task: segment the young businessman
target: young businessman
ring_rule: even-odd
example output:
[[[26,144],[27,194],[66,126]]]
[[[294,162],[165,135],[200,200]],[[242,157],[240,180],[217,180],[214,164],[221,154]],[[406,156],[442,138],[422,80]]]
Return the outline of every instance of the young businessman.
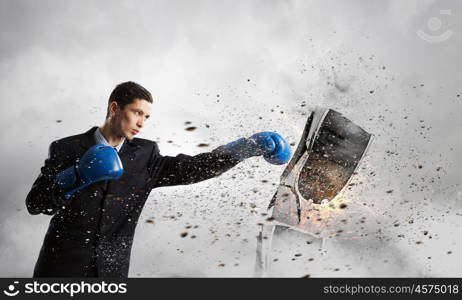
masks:
[[[255,134],[249,138],[243,138],[217,148],[212,151],[192,156],[180,154],[175,157],[161,155],[156,143],[150,140],[135,138],[150,115],[153,100],[149,91],[134,82],[125,82],[116,86],[109,98],[106,119],[102,127],[94,127],[84,133],[59,139],[50,143],[48,156],[26,199],[26,205],[29,213],[34,215],[41,213],[52,216],[34,271],[34,277],[128,277],[130,256],[135,229],[140,213],[151,190],[156,187],[190,184],[205,180],[222,174],[244,159],[261,154],[269,163],[280,164],[287,163],[291,155],[290,146],[279,134],[271,132],[263,132]]]

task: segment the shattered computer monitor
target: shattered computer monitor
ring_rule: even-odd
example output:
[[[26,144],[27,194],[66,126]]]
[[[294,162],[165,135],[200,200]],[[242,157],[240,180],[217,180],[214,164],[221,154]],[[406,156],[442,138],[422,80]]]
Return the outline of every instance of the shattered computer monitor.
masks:
[[[272,217],[278,222],[301,230],[306,231],[310,223],[308,211],[317,205],[334,199],[348,183],[366,152],[372,140],[372,135],[335,110],[322,108],[316,108],[309,116],[299,144],[293,157],[282,175],[279,187],[270,204],[270,208],[273,207]]]

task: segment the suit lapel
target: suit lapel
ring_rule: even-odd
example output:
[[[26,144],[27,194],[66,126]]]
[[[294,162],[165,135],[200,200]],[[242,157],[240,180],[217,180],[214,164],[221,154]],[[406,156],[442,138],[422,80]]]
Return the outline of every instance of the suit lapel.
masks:
[[[94,134],[96,130],[99,127],[95,126],[83,134],[80,140],[80,145],[86,150],[87,150],[92,146],[96,144],[96,142],[94,138]]]
[[[133,141],[134,140],[130,141],[126,139],[125,140],[119,152],[119,155],[122,161],[124,162],[124,160],[131,160],[135,158],[136,156],[136,151],[141,147]]]

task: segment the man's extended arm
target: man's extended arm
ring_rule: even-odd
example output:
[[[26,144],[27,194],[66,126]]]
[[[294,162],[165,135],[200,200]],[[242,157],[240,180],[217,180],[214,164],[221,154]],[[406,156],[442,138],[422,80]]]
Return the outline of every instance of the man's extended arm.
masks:
[[[157,145],[155,145],[152,153],[149,171],[152,179],[152,188],[163,186],[185,185],[195,183],[218,176],[230,169],[241,161],[220,150],[222,146],[210,152],[203,153],[193,156],[182,154],[177,155],[176,157],[160,155]]]
[[[182,154],[175,157],[164,156],[160,155],[158,147],[154,144],[149,166],[150,176],[152,180],[151,187],[166,186],[188,184],[194,183],[218,176],[230,169],[241,161],[249,157],[262,155],[267,162],[274,164],[283,164],[288,162],[291,156],[291,151],[288,142],[278,134],[273,132],[261,132],[251,136],[250,138],[242,138],[235,141],[219,147],[210,152],[199,154],[195,156],[190,156]]]

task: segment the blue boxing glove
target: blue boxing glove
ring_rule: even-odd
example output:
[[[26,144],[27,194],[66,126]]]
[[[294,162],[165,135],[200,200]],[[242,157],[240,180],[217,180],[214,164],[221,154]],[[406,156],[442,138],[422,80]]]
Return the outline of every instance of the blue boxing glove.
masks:
[[[121,177],[123,173],[123,168],[122,163],[114,147],[98,144],[93,146],[81,157],[79,162],[75,165],[66,169],[58,174],[56,178],[56,182],[60,190],[65,192],[65,198],[70,199],[74,193],[96,182],[100,181],[117,179]]]
[[[278,165],[287,163],[290,159],[292,155],[291,149],[289,143],[281,136],[277,133],[273,132],[261,132],[253,135],[249,138],[242,138],[223,146],[223,149],[235,159],[242,160],[250,157],[263,155],[264,159],[269,163]]]

